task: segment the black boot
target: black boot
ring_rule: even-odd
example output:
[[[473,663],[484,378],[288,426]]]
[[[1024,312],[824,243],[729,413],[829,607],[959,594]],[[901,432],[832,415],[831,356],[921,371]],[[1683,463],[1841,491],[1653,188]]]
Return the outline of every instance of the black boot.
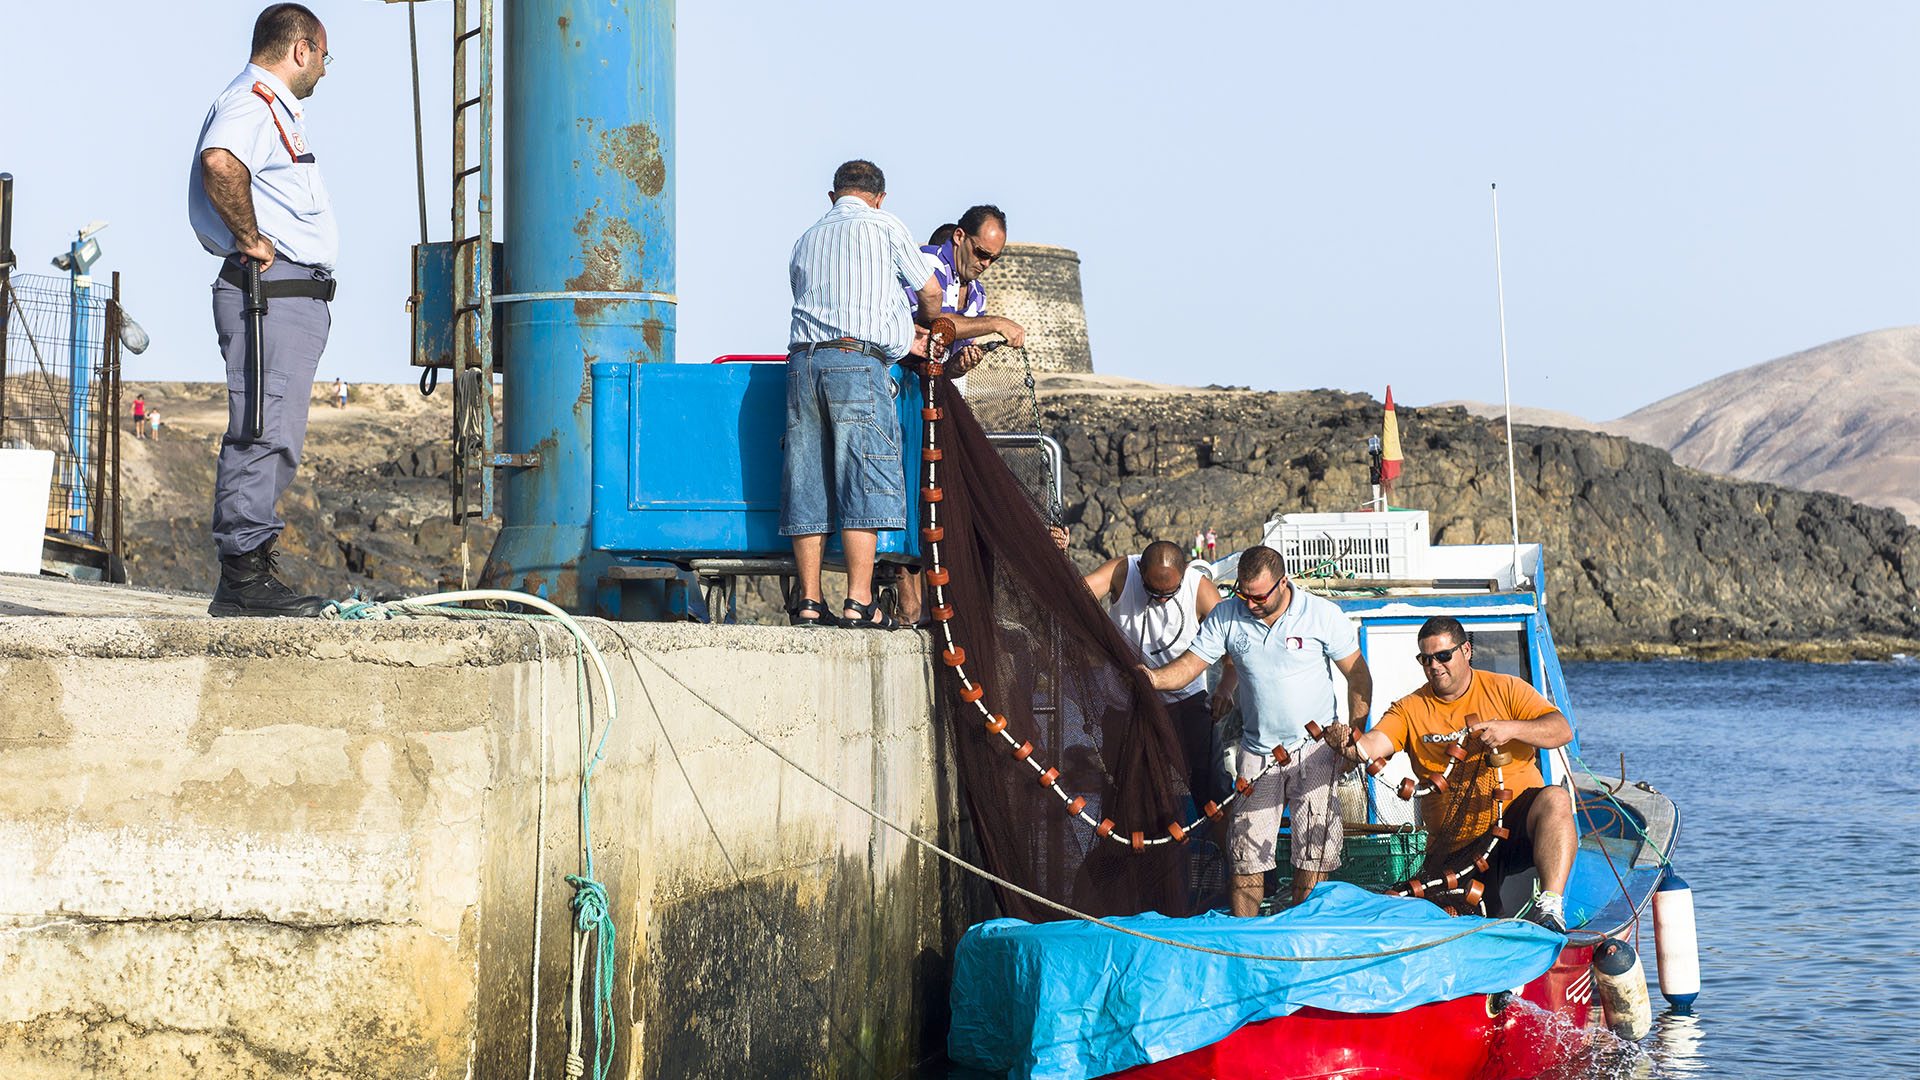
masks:
[[[274,538],[270,538],[253,550],[239,555],[222,557],[220,579],[208,610],[210,615],[216,617],[250,616],[257,617],[289,616],[294,617],[318,617],[328,602],[323,597],[298,595],[274,575]]]

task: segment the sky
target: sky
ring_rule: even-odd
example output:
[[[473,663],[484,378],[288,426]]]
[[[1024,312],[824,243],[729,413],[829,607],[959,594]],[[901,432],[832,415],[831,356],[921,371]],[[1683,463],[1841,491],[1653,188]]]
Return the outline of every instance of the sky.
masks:
[[[784,270],[794,237],[823,211],[834,165],[867,156],[887,171],[890,209],[921,234],[977,201],[1004,208],[1011,238],[1078,250],[1095,370],[1157,381],[1276,389],[1341,388],[1414,405],[1455,398],[1499,400],[1501,356],[1490,185],[1497,183],[1514,401],[1606,420],[1727,372],[1851,334],[1920,322],[1919,6],[1908,3],[1305,4],[973,3],[859,8],[803,2],[700,0],[677,11],[678,358],[783,350],[790,302]],[[14,173],[18,273],[44,273],[80,224],[107,218],[97,276],[121,270],[126,307],[154,338],[149,353],[127,359],[127,379],[219,379],[207,290],[218,263],[200,250],[185,220],[186,169],[208,104],[244,63],[256,2],[16,1],[0,24],[0,170]],[[341,284],[321,380],[408,382],[408,246],[419,238],[405,6],[366,0],[317,0],[335,62],[308,103],[308,128],[342,227]],[[431,235],[449,238],[450,1],[419,4]]]

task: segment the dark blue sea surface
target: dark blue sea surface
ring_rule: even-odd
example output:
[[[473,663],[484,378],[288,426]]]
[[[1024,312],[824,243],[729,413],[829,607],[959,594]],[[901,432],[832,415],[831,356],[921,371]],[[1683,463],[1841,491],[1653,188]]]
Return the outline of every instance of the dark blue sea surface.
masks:
[[[1615,775],[1623,751],[1628,779],[1648,781],[1676,802],[1683,818],[1674,863],[1695,891],[1703,986],[1692,1017],[1659,1015],[1665,1004],[1655,988],[1656,1023],[1644,1043],[1654,1077],[1774,1080],[1815,1077],[1920,1079],[1920,662],[1828,665],[1771,661],[1568,664],[1566,673],[1584,761],[1597,773]],[[1654,936],[1650,913],[1640,929],[1647,961],[1652,968]]]

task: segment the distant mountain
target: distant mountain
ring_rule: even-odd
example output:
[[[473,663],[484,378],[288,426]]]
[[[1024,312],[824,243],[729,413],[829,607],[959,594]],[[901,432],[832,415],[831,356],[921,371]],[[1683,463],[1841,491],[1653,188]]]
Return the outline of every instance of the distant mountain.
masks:
[[[1714,473],[1842,494],[1861,502],[1900,510],[1910,521],[1920,523],[1920,327],[1910,326],[1861,334],[1729,373],[1600,426],[1609,432],[1668,449],[1678,463]]]

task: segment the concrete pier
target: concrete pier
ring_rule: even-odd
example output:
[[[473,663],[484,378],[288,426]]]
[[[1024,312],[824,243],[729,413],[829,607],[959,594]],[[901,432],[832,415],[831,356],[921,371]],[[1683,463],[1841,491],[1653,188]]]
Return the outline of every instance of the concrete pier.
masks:
[[[572,638],[555,624],[436,617],[355,623],[92,615],[0,617],[0,1076],[502,1077],[527,1075],[537,922],[539,1076],[558,1076],[564,1059],[571,924],[565,875],[580,872],[578,678]],[[596,876],[608,889],[617,930],[616,1077],[891,1076],[940,1047],[947,957],[962,928],[993,911],[982,889],[777,760],[666,676],[669,671],[850,795],[950,848],[968,846],[944,727],[934,719],[927,646],[921,634],[588,622],[615,678],[618,710],[589,796]],[[609,713],[588,669],[596,740]],[[23,601],[11,609],[59,610],[58,600]]]

